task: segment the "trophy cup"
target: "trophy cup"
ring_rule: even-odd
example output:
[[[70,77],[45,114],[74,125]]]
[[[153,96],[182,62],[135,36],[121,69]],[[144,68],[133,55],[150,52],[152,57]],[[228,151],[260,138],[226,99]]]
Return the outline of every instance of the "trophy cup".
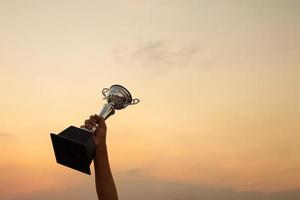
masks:
[[[53,147],[57,163],[58,163],[71,168],[90,175],[90,165],[93,159],[95,151],[95,145],[94,141],[93,134],[96,128],[89,130],[85,128],[79,128],[72,126],[70,126],[57,135],[53,133],[50,134]],[[114,111],[123,109],[129,105],[133,105],[140,102],[138,98],[133,99],[129,91],[124,87],[120,85],[112,85],[109,89],[105,87],[102,91],[104,98],[107,102],[103,107],[99,115],[105,119],[105,120],[116,112]]]

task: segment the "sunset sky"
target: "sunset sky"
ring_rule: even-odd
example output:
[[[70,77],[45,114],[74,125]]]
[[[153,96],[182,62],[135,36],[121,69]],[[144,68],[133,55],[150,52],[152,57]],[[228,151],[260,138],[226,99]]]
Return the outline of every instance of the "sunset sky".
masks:
[[[194,0],[134,0],[112,1],[90,0],[0,0],[0,200],[58,200],[63,199],[82,200],[96,200],[93,170],[91,177],[56,163],[49,134],[59,132],[71,125],[79,126],[92,114],[98,113],[104,103],[101,92],[102,88],[117,84],[126,86],[133,95],[141,100],[140,104],[119,111],[107,120],[109,157],[120,200],[300,200],[300,0],[214,0],[210,1]]]

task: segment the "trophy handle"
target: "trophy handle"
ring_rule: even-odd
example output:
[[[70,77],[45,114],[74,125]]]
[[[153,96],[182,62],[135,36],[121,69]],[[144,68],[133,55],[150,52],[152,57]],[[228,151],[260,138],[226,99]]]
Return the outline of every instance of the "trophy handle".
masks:
[[[103,88],[102,93],[104,97],[103,99],[107,99],[107,95],[105,94],[110,90],[107,88]]]
[[[140,100],[136,98],[135,99],[134,98],[130,104],[127,105],[134,105],[140,102]]]

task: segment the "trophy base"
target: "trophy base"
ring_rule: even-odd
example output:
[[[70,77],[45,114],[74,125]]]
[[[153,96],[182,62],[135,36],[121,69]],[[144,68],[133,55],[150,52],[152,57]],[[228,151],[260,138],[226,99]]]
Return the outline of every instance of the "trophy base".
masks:
[[[90,165],[93,159],[95,150],[95,145],[93,136],[91,132],[83,129],[72,126],[70,126],[57,135],[52,133],[50,134],[53,148],[54,150],[56,161],[60,164],[71,168],[90,175],[91,173],[90,169]]]

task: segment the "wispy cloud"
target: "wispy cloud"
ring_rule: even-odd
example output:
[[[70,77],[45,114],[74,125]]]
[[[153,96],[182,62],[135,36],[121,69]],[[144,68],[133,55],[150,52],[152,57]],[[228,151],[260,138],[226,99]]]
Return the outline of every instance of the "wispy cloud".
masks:
[[[136,63],[145,67],[149,68],[159,68],[179,66],[185,66],[190,60],[198,55],[202,49],[200,45],[196,44],[186,43],[188,44],[180,44],[176,42],[170,42],[162,40],[152,40],[148,41],[145,41],[137,43],[128,48],[124,47],[120,48],[114,50],[114,57],[117,62],[127,62],[131,64]]]
[[[132,168],[134,169],[130,169],[126,171],[126,174],[132,176],[138,176],[142,174],[143,172],[143,170],[138,168]]]
[[[11,138],[15,137],[15,135],[10,133],[6,133],[0,132],[0,138]]]
[[[158,41],[152,41],[142,42],[138,44],[136,48],[132,53],[131,55],[132,59],[137,60],[141,60],[159,62],[165,62],[170,63],[189,58],[192,56],[196,55],[199,51],[199,47],[195,45],[175,46],[167,43],[161,40],[156,40]]]

